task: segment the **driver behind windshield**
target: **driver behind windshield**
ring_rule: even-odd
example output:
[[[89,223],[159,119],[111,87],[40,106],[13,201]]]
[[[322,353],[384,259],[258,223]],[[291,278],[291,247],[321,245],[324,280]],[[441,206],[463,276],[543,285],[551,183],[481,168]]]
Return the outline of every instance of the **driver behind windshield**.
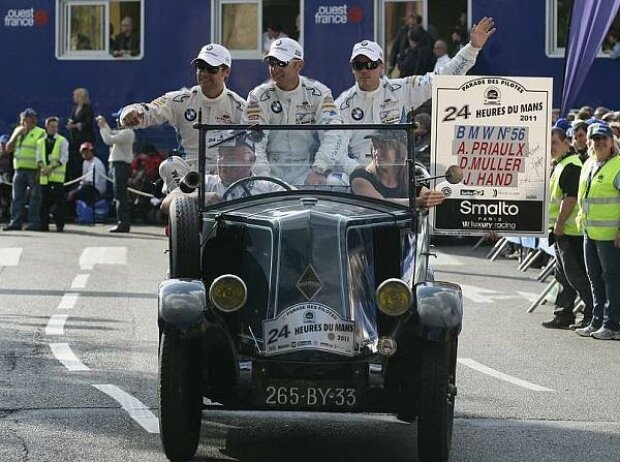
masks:
[[[241,135],[218,145],[217,174],[205,174],[205,205],[211,205],[223,201],[224,192],[234,183],[245,178],[253,177],[252,169],[256,160],[254,143],[245,135]],[[281,185],[264,180],[246,181],[231,189],[225,200],[230,200],[255,195],[285,190]],[[167,195],[161,205],[161,211],[167,214],[170,206],[175,197],[185,194],[177,187],[173,192]],[[198,191],[186,195],[198,200]]]
[[[366,167],[359,167],[350,174],[350,182],[353,193],[369,197],[389,200],[404,205],[409,205],[408,194],[408,182],[406,137],[399,133],[384,131],[379,131],[365,137],[371,139],[371,161]],[[428,208],[441,204],[445,197],[442,192],[429,189],[423,186],[416,186],[416,206]]]

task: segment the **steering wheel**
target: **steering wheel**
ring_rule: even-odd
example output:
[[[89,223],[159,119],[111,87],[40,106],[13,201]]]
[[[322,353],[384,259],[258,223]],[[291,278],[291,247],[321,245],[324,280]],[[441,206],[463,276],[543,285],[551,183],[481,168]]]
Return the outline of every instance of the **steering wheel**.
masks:
[[[239,187],[243,188],[248,197],[252,194],[249,188],[248,190],[247,184],[252,183],[256,181],[265,181],[273,183],[280,186],[287,191],[291,191],[293,188],[288,184],[283,181],[276,178],[265,176],[252,176],[239,179],[231,184],[222,195],[223,200],[226,200],[233,190]]]

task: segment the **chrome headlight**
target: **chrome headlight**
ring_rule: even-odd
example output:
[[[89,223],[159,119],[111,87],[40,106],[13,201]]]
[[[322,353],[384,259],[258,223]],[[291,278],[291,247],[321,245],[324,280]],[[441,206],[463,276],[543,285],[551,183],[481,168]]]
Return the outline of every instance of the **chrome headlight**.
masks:
[[[219,309],[224,312],[233,312],[243,307],[247,299],[247,288],[243,280],[235,275],[228,274],[220,276],[214,280],[210,287],[209,293],[209,297],[212,303]]]
[[[391,316],[399,316],[408,311],[412,303],[412,292],[405,282],[397,278],[391,278],[382,282],[377,289],[376,294],[378,308],[385,314]]]

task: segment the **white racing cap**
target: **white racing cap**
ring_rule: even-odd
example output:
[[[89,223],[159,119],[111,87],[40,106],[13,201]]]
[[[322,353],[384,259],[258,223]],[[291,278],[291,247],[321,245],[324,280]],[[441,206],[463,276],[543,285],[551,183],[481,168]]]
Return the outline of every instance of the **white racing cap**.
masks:
[[[227,48],[216,43],[211,43],[202,47],[197,56],[191,63],[194,64],[198,60],[203,60],[208,64],[216,67],[221,65],[225,65],[230,68],[232,61],[230,53]]]
[[[362,55],[367,57],[372,61],[376,61],[380,60],[384,63],[384,56],[383,51],[379,44],[373,41],[367,40],[363,40],[363,41],[356,43],[353,48],[350,60],[351,63],[357,56]]]
[[[295,40],[288,38],[282,38],[272,42],[269,52],[265,58],[272,57],[284,62],[288,62],[294,59],[303,60],[304,58],[304,54],[302,46]]]

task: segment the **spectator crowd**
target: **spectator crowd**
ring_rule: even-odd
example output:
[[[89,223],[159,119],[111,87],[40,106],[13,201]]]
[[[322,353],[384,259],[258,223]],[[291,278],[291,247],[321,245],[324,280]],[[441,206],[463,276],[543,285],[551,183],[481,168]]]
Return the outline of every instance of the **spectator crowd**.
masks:
[[[62,232],[67,218],[75,215],[79,222],[79,210],[87,210],[99,204],[107,204],[112,198],[116,204],[117,225],[110,232],[129,232],[129,214],[157,221],[156,215],[150,212],[157,207],[159,201],[153,197],[151,183],[159,179],[158,168],[164,157],[152,144],[145,144],[142,149],[134,153],[135,135],[132,129],[111,129],[103,116],[96,117],[102,143],[111,147],[108,159],[109,175],[104,164],[105,157],[97,157],[95,150],[96,140],[95,120],[87,88],[78,88],[73,91],[74,105],[63,127],[59,116],[49,116],[43,120],[43,127],[39,127],[39,119],[36,109],[27,108],[19,114],[19,122],[11,134],[0,135],[0,221],[8,222],[2,230],[15,231],[25,229],[33,231],[50,231],[50,221],[53,217],[57,232]]]

